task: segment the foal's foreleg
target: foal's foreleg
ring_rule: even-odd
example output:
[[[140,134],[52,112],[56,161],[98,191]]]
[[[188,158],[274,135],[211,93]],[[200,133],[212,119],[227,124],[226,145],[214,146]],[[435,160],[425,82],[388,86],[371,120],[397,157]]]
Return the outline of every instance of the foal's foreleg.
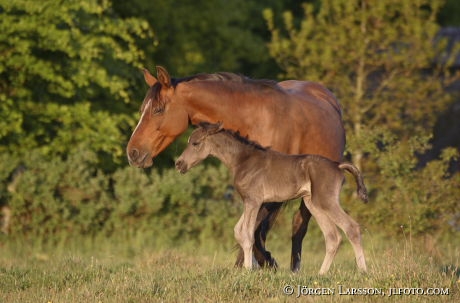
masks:
[[[267,266],[276,268],[277,266],[276,260],[272,257],[270,252],[266,250],[265,245],[267,234],[270,229],[275,221],[277,215],[281,209],[282,203],[271,202],[273,203],[264,203],[260,208],[258,212],[256,224],[255,228],[255,240],[253,248],[254,256],[260,266],[263,267]],[[244,262],[244,253],[241,247],[239,247],[237,259],[235,265],[237,267],[242,267]]]
[[[243,250],[244,254],[244,265],[246,269],[251,269],[253,264],[253,255],[254,235],[255,227],[257,219],[257,214],[260,207],[258,204],[244,201],[245,207],[244,212],[234,229],[235,237],[238,242]]]

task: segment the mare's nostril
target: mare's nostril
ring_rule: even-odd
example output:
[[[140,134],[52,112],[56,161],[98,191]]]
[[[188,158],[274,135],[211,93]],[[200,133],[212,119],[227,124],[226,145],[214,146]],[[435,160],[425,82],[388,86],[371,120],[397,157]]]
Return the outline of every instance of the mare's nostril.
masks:
[[[135,160],[138,158],[140,153],[139,152],[137,149],[133,148],[129,153],[129,155],[130,159],[134,161]]]

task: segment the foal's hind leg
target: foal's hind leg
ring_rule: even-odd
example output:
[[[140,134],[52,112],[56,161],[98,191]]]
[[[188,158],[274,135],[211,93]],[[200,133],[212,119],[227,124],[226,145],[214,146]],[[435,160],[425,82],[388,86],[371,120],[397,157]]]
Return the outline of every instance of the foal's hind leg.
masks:
[[[361,240],[361,234],[359,224],[352,219],[340,206],[338,196],[336,197],[338,198],[330,200],[325,210],[328,217],[338,225],[345,233],[347,237],[351,243],[354,251],[357,264],[358,268],[362,271],[367,271],[367,268],[363,250]]]
[[[321,208],[316,205],[312,203],[311,197],[305,197],[303,200],[305,204],[311,213],[315,218],[323,234],[325,240],[326,250],[326,254],[323,262],[320,269],[319,274],[324,274],[328,271],[337,252],[339,248],[342,238],[336,226],[332,220],[325,214]]]

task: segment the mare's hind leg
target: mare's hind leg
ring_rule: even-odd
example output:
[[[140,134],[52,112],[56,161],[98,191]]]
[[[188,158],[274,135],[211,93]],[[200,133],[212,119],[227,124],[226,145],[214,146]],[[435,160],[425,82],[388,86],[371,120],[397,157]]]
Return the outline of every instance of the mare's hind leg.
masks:
[[[345,233],[347,237],[351,243],[354,251],[357,265],[360,270],[366,272],[367,268],[361,241],[361,235],[360,228],[359,224],[352,219],[341,207],[338,199],[331,199],[325,210],[328,217],[338,225]]]
[[[322,264],[320,269],[319,274],[324,274],[328,271],[337,252],[339,248],[342,238],[336,226],[332,220],[325,214],[321,208],[316,205],[312,203],[311,197],[305,197],[303,200],[305,204],[315,218],[323,234],[325,240],[326,252],[325,257]]]
[[[274,224],[276,217],[281,209],[282,203],[264,203],[260,209],[257,216],[256,229],[254,237],[255,239],[253,250],[254,251],[254,255],[258,263],[262,267],[267,266],[276,268],[277,266],[276,260],[272,257],[270,252],[265,249],[265,243],[268,232]],[[235,265],[237,267],[242,267],[244,260],[244,255],[243,251],[241,247],[239,247],[239,251]]]
[[[292,239],[291,262],[291,272],[297,272],[300,270],[300,266],[302,250],[302,242],[307,232],[308,226],[309,221],[311,217],[311,213],[306,206],[304,202],[301,202],[299,209],[295,214],[293,218],[292,227]],[[310,199],[310,197],[307,198]]]

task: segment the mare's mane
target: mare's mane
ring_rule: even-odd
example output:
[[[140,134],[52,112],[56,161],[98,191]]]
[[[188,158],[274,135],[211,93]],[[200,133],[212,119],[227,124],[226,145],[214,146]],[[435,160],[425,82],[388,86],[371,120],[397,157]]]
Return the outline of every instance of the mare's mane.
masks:
[[[235,83],[246,84],[255,89],[262,89],[269,88],[277,90],[281,90],[276,81],[267,79],[252,79],[243,75],[227,72],[217,72],[219,73],[207,74],[203,73],[184,78],[172,79],[172,82],[175,87],[178,83],[186,82],[205,81],[209,81]]]
[[[211,82],[219,82],[223,84],[242,84],[240,85],[255,90],[262,90],[271,89],[282,93],[283,91],[274,80],[262,79],[252,79],[243,75],[226,72],[219,72],[211,74],[202,73],[187,77],[181,78],[171,78],[171,83],[175,88],[179,83],[188,82],[208,81]],[[140,109],[141,114],[145,109],[148,102],[151,98],[151,104],[152,114],[164,112],[166,102],[162,97],[160,93],[162,88],[161,84],[158,82],[148,89],[148,90]]]
[[[158,82],[148,89],[148,90],[142,104],[140,108],[140,113],[142,113],[147,105],[149,99],[150,100],[151,98],[151,103],[150,105],[152,110],[152,114],[162,112],[164,109],[165,105],[165,101],[161,96],[160,91],[161,93],[161,84]]]

